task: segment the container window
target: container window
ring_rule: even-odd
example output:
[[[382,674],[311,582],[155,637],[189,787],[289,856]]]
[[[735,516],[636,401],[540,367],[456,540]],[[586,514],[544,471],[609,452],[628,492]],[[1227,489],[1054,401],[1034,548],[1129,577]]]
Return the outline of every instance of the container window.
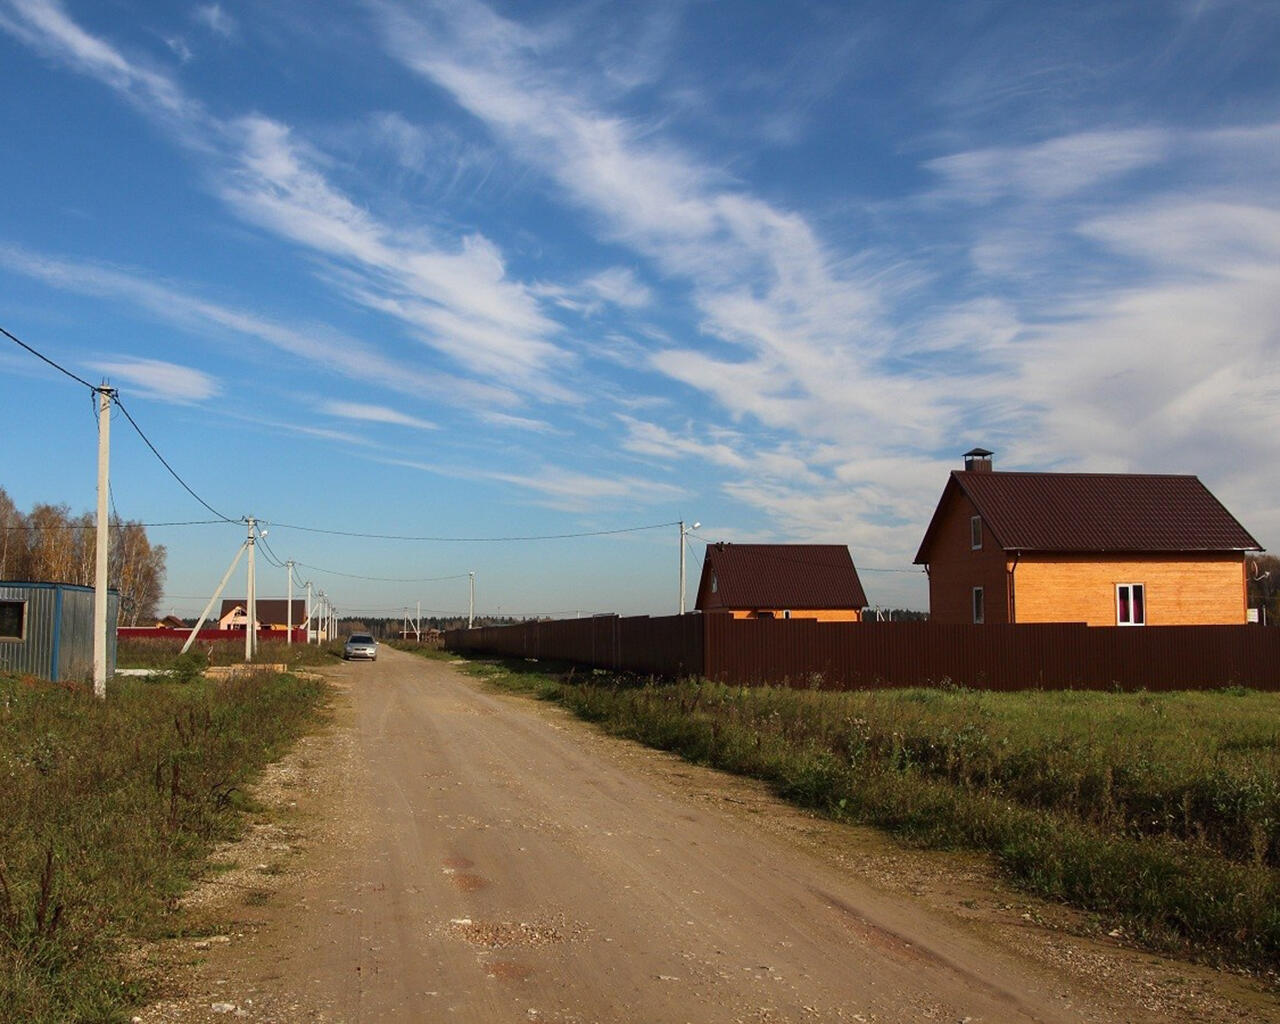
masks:
[[[984,587],[974,587],[972,591],[973,621],[976,625],[984,623]]]
[[[1117,625],[1145,625],[1145,585],[1138,583],[1129,583],[1116,585]]]
[[[0,642],[23,642],[25,638],[26,614],[26,601],[0,600]]]

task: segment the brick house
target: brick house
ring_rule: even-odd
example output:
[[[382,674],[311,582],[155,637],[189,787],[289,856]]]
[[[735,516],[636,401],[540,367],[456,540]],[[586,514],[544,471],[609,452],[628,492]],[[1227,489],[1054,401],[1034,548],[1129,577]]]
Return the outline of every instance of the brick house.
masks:
[[[993,471],[990,451],[977,448],[965,454],[965,468],[951,473],[914,561],[925,566],[929,576],[931,621],[945,623],[1082,622],[1092,625],[1244,624],[1247,618],[1245,552],[1261,550],[1257,542],[1194,475],[1084,474]]]
[[[707,545],[695,609],[707,613],[728,613],[737,618],[802,618],[826,621],[859,621],[867,600],[847,546],[841,545],[811,544],[734,544],[721,542]]]

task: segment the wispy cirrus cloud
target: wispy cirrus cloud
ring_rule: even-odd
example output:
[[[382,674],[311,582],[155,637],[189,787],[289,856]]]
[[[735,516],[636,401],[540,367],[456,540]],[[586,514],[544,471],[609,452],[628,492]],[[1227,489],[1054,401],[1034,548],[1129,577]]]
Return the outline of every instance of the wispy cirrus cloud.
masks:
[[[328,414],[342,418],[367,422],[403,426],[421,430],[437,430],[438,425],[424,419],[406,414],[380,405],[339,401],[327,401],[322,404],[322,409]]]
[[[536,295],[526,285],[510,279],[498,246],[474,231],[455,240],[430,240],[430,231],[395,228],[349,198],[324,175],[322,156],[279,121],[256,115],[228,120],[214,117],[165,73],[147,68],[80,27],[57,0],[0,0],[0,26],[35,48],[110,86],[172,130],[176,140],[204,157],[216,193],[244,219],[316,254],[352,278],[351,298],[399,322],[409,335],[444,356],[463,372],[501,382],[513,391],[549,401],[574,402],[575,394],[558,383],[556,371],[574,358],[553,340],[559,326],[541,312]],[[206,5],[198,13],[211,28],[224,34],[235,27],[218,5]]]
[[[226,332],[267,344],[279,352],[325,369],[343,380],[360,380],[409,395],[478,402],[501,407],[517,405],[517,398],[499,387],[434,373],[421,372],[323,324],[288,324],[225,304],[219,303],[158,280],[140,269],[114,267],[34,253],[21,247],[0,244],[0,265],[9,270],[71,292],[122,301],[162,320],[204,334],[225,336]]]
[[[1161,162],[1171,143],[1169,132],[1156,129],[1140,129],[1123,131],[1096,131],[1056,137],[1031,145],[994,147],[953,154],[926,161],[925,167],[940,175],[946,183],[938,192],[938,196],[982,205],[1008,196],[1037,201],[1062,199],[1111,182],[1132,172]]]
[[[92,367],[117,382],[123,380],[135,386],[143,396],[180,404],[195,404],[222,394],[222,388],[217,379],[196,369],[160,360],[125,357],[114,360],[93,362]]]

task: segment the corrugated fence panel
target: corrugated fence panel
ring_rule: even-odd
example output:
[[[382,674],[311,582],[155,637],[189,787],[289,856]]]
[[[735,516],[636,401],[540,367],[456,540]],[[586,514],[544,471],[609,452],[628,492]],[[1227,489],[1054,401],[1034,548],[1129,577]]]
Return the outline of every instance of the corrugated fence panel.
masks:
[[[727,615],[689,615],[653,618],[608,616],[448,631],[444,642],[449,649],[566,661],[591,667],[670,677],[697,675],[737,685],[786,685],[798,687],[846,688],[954,685],[995,690],[1046,688],[1171,690],[1239,686],[1280,691],[1280,629],[1246,626],[1090,627],[1080,624],[994,625],[946,625],[927,623],[837,623],[795,619],[734,619]]]

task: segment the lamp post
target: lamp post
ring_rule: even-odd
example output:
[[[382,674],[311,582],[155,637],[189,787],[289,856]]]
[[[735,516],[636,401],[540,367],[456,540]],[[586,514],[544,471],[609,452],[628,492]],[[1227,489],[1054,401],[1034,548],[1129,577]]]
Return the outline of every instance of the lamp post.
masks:
[[[686,557],[685,550],[687,533],[700,527],[700,522],[694,522],[691,527],[686,528],[685,521],[679,521],[680,537],[679,562],[679,614],[683,616],[686,612]]]

